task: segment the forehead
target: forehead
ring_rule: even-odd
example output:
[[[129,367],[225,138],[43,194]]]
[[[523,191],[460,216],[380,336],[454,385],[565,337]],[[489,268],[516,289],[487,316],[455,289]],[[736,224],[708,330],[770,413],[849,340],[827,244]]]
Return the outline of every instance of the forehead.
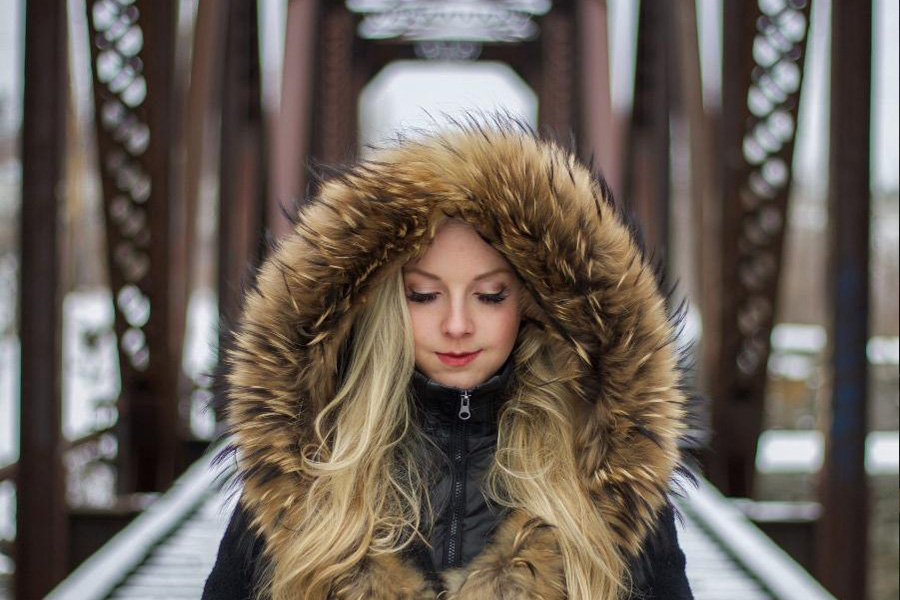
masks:
[[[404,267],[404,273],[414,273],[423,271],[443,277],[448,276],[463,276],[468,275],[472,277],[494,271],[513,273],[509,264],[499,252],[483,240],[471,225],[455,219],[448,219],[437,231],[432,242],[421,257],[410,261]]]

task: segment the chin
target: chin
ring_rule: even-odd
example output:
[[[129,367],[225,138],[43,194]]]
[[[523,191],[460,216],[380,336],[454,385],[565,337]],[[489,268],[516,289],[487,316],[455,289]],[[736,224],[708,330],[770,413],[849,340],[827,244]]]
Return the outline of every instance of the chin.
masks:
[[[485,356],[485,350],[482,348],[482,354],[474,361],[462,369],[449,366],[445,364],[431,352],[425,361],[418,362],[421,371],[431,379],[445,386],[452,387],[463,390],[473,388],[485,381],[502,366],[503,360],[488,369],[485,366],[494,356]]]
[[[485,373],[480,369],[478,371],[454,372],[441,371],[439,376],[435,380],[445,385],[462,389],[471,389],[484,382],[490,375]]]

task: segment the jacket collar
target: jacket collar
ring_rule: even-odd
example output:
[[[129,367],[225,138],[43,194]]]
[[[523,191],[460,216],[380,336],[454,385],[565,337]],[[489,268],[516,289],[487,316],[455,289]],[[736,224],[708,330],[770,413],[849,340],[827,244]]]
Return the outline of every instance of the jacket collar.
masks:
[[[460,400],[463,392],[467,392],[469,399],[469,417],[467,421],[470,427],[489,430],[496,428],[499,410],[505,400],[514,371],[514,360],[512,352],[502,366],[489,378],[475,387],[467,390],[444,385],[428,377],[416,367],[411,382],[416,406],[425,422],[443,430],[449,429],[460,417]]]

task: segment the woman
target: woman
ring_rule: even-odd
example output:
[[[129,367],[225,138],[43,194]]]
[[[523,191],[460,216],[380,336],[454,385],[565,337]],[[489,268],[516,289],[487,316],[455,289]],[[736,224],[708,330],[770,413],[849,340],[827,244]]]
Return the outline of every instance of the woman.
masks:
[[[570,154],[513,121],[499,120],[491,126],[472,124],[385,149],[327,182],[301,210],[293,232],[261,268],[227,356],[226,412],[242,490],[203,598],[427,599],[468,600],[691,598],[668,498],[674,472],[681,470],[677,440],[683,433],[684,402],[672,325],[651,267],[612,203],[608,189]]]

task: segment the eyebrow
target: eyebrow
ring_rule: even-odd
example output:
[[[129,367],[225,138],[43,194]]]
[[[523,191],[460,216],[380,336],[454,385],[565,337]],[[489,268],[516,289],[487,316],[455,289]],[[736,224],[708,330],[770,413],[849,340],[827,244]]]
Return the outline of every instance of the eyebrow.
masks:
[[[475,282],[476,281],[483,279],[495,274],[502,273],[512,274],[511,270],[505,267],[501,267],[496,269],[486,272],[474,277]],[[415,273],[420,275],[429,279],[440,281],[440,277],[422,270],[414,267],[411,267],[405,270],[408,273]]]

